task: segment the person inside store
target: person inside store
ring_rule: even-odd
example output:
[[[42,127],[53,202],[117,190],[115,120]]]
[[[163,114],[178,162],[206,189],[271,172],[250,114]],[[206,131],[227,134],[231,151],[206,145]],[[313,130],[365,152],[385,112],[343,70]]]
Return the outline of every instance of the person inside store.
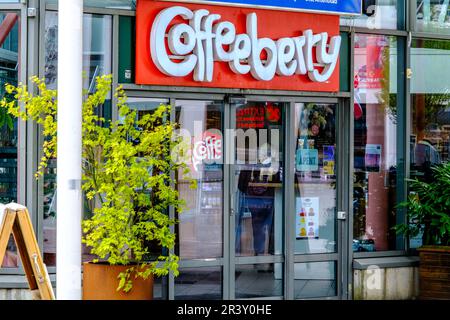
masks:
[[[281,170],[272,166],[273,161],[277,161],[269,151],[266,158],[262,160],[257,164],[240,171],[238,180],[239,200],[239,218],[237,222],[236,251],[242,254],[249,254],[246,252],[242,252],[241,240],[241,231],[243,219],[247,218],[251,218],[252,233],[253,239],[252,245],[255,255],[270,255],[274,254],[273,235],[274,208],[275,206],[275,189],[281,186]],[[262,147],[261,150],[267,150],[267,148]]]
[[[441,158],[440,154],[435,145],[432,138],[436,136],[436,129],[429,125],[425,128],[424,133],[421,138],[420,135],[417,143],[414,148],[413,159],[410,160],[414,165],[414,169],[421,173],[421,179],[425,181],[431,182],[433,178],[432,177],[432,168],[437,165],[441,164]]]

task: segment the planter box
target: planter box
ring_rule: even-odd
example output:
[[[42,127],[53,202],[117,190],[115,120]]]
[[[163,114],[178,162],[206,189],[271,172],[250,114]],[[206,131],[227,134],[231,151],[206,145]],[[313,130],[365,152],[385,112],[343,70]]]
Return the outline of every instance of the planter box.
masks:
[[[126,266],[112,266],[105,264],[84,263],[83,276],[83,300],[153,300],[153,277],[149,277],[146,281],[140,278],[133,280],[133,287],[130,292],[126,293],[122,291],[116,291],[119,283],[118,276],[121,272],[125,271],[130,267]]]
[[[420,299],[427,300],[450,300],[450,247],[446,246],[424,246],[419,249],[420,255],[420,266],[419,270],[420,276]]]

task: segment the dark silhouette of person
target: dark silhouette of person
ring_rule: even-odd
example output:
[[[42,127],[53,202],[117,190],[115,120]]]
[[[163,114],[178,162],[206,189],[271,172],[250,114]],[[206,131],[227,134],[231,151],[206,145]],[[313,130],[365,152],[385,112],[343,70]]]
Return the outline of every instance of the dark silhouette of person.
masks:
[[[253,238],[253,246],[255,255],[273,254],[273,228],[275,187],[268,184],[280,183],[280,173],[269,174],[257,167],[252,170],[244,170],[240,172],[239,177],[238,188],[241,194],[238,226],[237,235],[236,251],[240,253],[240,224],[244,211],[250,211],[252,220]],[[268,232],[269,242],[269,252],[266,252],[266,232]]]
[[[414,157],[413,161],[415,168],[419,170],[423,175],[422,180],[426,182],[433,182],[433,175],[432,168],[442,163],[440,154],[429,139],[424,138],[416,144],[414,151]]]

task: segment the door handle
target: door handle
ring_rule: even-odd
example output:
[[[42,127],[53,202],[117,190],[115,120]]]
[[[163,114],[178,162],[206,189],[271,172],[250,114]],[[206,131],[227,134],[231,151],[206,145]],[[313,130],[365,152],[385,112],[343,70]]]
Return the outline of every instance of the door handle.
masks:
[[[337,214],[337,220],[345,221],[347,218],[347,213],[343,211],[339,211]]]
[[[233,192],[230,192],[230,217],[233,217],[235,215],[235,211],[234,206],[235,208],[234,196]]]

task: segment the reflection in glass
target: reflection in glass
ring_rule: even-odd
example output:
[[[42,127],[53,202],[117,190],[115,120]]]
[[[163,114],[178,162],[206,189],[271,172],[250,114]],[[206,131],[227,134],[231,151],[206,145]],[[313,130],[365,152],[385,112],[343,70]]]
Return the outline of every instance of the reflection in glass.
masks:
[[[150,115],[154,113],[161,105],[167,105],[170,101],[163,99],[137,98],[127,98],[127,105],[132,109],[137,111],[136,116],[136,121],[140,120],[146,115]],[[152,260],[163,254],[161,244],[156,241],[151,241],[147,240],[145,244],[148,250],[148,254],[146,256],[146,260]],[[94,208],[96,204],[91,201],[90,202],[86,201],[89,209],[85,210],[85,218],[90,218],[88,215],[93,212]],[[89,250],[85,249],[83,257],[85,259],[89,258],[88,254]],[[119,117],[119,121],[123,121],[125,119]],[[156,175],[159,173],[155,172],[152,174]]]
[[[275,297],[283,295],[283,265],[281,262],[276,264],[266,264],[244,265],[236,265],[235,274],[235,285],[236,291],[234,296],[238,299],[243,299],[267,297]]]
[[[177,186],[180,196],[186,203],[184,211],[179,215],[179,224],[177,228],[179,256],[183,259],[194,259],[222,257],[223,248],[223,176],[222,151],[223,107],[222,102],[204,101],[187,101],[177,100],[176,107],[176,122],[180,125],[181,131],[191,149],[189,162],[191,171],[189,177],[197,180],[197,189],[192,189],[188,180],[179,171],[177,179]]]
[[[298,263],[294,265],[295,282],[294,280],[294,298],[298,299],[319,298],[332,297],[337,295],[336,270],[336,262],[333,261],[329,262]]]
[[[397,42],[395,37],[372,35],[357,34],[355,38],[355,52],[354,75],[355,93],[354,112],[354,194],[353,206],[354,210],[353,241],[353,251],[360,252],[395,250],[397,237],[393,228],[396,224],[397,149]]]
[[[298,103],[295,107],[296,152],[295,175],[295,201],[296,229],[295,253],[300,254],[336,252],[336,140],[336,106],[328,104]]]
[[[156,300],[165,300],[167,289],[167,277],[160,277],[154,276],[153,285],[153,299]]]
[[[95,89],[95,77],[101,75],[111,73],[112,17],[100,15],[84,14],[83,23],[83,70],[85,73],[83,88],[93,92]],[[56,214],[57,210],[56,195],[56,171],[57,163],[56,159],[51,159],[44,173],[43,225],[44,245],[44,261],[47,266],[56,266]],[[45,15],[45,76],[46,84],[49,89],[57,89],[57,81],[58,45],[57,41],[58,35],[58,12],[47,11]],[[109,96],[103,107],[99,108],[100,116],[110,118],[110,112],[111,101]],[[83,261],[91,259],[86,249],[83,249],[84,253]],[[86,202],[85,211],[89,213],[89,206]]]
[[[416,31],[423,32],[446,34],[450,34],[450,8],[448,0],[417,0],[416,17]]]
[[[282,120],[283,104],[266,102],[250,102],[236,107],[236,140],[235,179],[236,183],[235,190],[236,211],[235,220],[236,235],[235,250],[237,256],[273,255],[282,253],[283,186],[283,159],[281,151],[281,143],[283,139],[283,124]]]
[[[412,102],[411,121],[412,134],[410,138],[411,178],[416,178],[422,181],[432,182],[432,168],[437,165],[448,162],[450,158],[450,47],[450,41],[422,40],[413,40],[411,54],[411,63],[414,71],[411,83]],[[420,234],[416,237],[411,239],[411,247],[416,248],[422,245],[422,235]]]
[[[18,121],[13,117],[7,113],[6,109],[0,107],[0,203],[6,204],[12,202],[17,202],[18,176]],[[6,97],[10,101],[14,100],[14,96],[6,96],[5,85],[8,84],[18,85],[19,57],[19,15],[15,13],[0,13],[0,33],[5,36],[0,43],[0,99]],[[18,266],[18,256],[12,236],[7,246],[7,250],[4,261],[0,261],[1,266],[5,268],[13,268]]]
[[[85,73],[83,88],[93,91],[95,83],[95,77],[101,75],[111,73],[112,35],[112,17],[104,15],[83,14],[83,70]],[[58,13],[53,11],[47,11],[45,17],[45,75],[46,85],[51,89],[56,89],[57,85],[58,41]]]
[[[341,16],[341,26],[346,26],[373,29],[397,29],[398,23],[398,17],[403,17],[402,13],[399,14],[399,3],[404,0],[379,0],[375,1],[363,1],[363,5],[364,7],[362,15],[354,16]],[[376,2],[376,5],[371,4]]]
[[[136,116],[137,120],[139,120],[143,117],[148,114],[153,114],[155,110],[156,110],[162,105],[168,105],[170,100],[164,99],[141,98],[128,97],[127,100],[127,105],[132,109],[137,111],[137,115]],[[123,118],[119,118],[119,120],[123,121]]]
[[[222,300],[222,267],[204,267],[202,268],[192,268],[180,269],[180,273],[178,277],[175,278],[175,300]]]

